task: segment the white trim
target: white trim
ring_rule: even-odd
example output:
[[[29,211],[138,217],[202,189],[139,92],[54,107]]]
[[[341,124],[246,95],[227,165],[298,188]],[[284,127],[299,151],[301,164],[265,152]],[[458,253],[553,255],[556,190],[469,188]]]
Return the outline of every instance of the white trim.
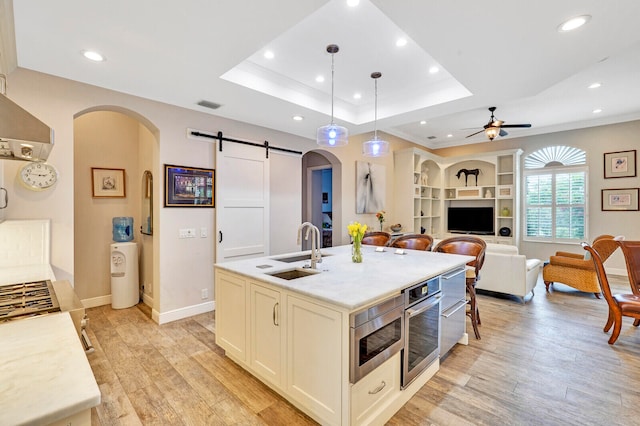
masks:
[[[111,304],[111,296],[109,293],[109,295],[86,299],[81,300],[82,303],[85,308],[91,308]]]
[[[214,311],[215,309],[215,301],[211,301],[200,304],[186,307],[163,313],[157,313],[154,309],[152,312],[152,319],[160,325],[170,322],[204,313]]]

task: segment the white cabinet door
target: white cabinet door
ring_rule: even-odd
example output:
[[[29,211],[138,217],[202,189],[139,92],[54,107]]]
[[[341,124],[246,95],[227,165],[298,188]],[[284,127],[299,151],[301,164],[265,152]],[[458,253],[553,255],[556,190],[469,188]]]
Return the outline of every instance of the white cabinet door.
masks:
[[[287,298],[287,317],[286,321],[287,345],[287,393],[307,409],[323,420],[321,423],[340,424],[341,420],[342,395],[341,378],[343,373],[341,368],[342,344],[341,313],[290,295]]]
[[[217,269],[215,276],[216,316],[216,343],[224,349],[228,355],[235,358],[240,361],[246,362],[247,358],[246,354],[248,345],[246,329],[247,319],[247,308],[246,281],[236,275],[228,274]]]
[[[250,296],[251,300],[250,340],[251,347],[250,365],[260,376],[281,388],[282,382],[282,351],[283,339],[282,335],[281,296],[279,292],[251,282]]]

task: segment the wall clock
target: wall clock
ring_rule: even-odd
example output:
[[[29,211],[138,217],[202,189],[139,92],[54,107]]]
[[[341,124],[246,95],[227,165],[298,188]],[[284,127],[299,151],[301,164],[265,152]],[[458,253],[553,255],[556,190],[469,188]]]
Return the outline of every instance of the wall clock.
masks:
[[[50,188],[57,182],[58,176],[58,172],[54,165],[41,162],[29,162],[19,169],[19,178],[23,185],[25,185],[29,190],[40,191]]]

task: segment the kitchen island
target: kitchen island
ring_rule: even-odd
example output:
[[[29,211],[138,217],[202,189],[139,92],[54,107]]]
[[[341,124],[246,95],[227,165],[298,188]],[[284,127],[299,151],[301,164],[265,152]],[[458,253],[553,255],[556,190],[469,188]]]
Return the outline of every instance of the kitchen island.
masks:
[[[320,423],[338,425],[382,423],[392,416],[439,368],[438,359],[404,389],[400,390],[401,354],[396,353],[356,383],[350,383],[350,315],[387,299],[400,295],[403,289],[461,268],[472,258],[465,256],[409,250],[397,255],[395,249],[363,246],[364,263],[351,262],[351,245],[323,249],[323,257],[316,270],[299,272],[308,261],[295,259],[301,253],[241,260],[215,264],[216,343],[225,350],[226,355]],[[461,340],[465,343],[467,336],[463,330]],[[294,279],[284,279],[277,276],[299,277]]]

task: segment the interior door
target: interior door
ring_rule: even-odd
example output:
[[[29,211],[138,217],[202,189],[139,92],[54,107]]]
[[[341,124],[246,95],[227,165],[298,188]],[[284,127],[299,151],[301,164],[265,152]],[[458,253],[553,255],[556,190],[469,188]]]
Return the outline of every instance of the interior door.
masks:
[[[266,157],[266,150],[262,148],[230,142],[223,142],[222,151],[218,150],[216,157],[216,235],[217,241],[216,262],[269,255],[269,162]]]

